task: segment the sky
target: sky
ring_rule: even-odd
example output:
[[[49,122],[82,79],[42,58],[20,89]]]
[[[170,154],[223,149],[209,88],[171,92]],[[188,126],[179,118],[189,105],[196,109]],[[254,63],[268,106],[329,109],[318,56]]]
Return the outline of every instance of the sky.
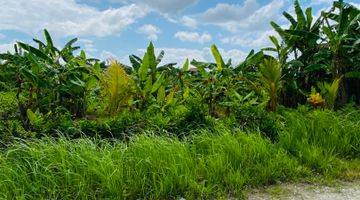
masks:
[[[142,56],[145,49],[150,41],[154,43],[156,51],[165,50],[164,63],[175,62],[181,65],[186,58],[202,61],[212,61],[210,50],[211,44],[216,44],[222,53],[225,59],[232,58],[234,64],[243,60],[251,49],[259,50],[264,47],[271,46],[268,35],[276,35],[269,24],[272,20],[283,26],[289,25],[282,15],[283,11],[294,13],[292,0],[160,0],[0,0],[0,52],[12,51],[13,44],[17,41],[21,41],[32,44],[32,38],[43,39],[42,31],[45,27],[51,34],[57,47],[61,47],[68,41],[75,37],[79,39],[77,44],[83,48],[89,56],[99,58],[103,60],[110,59],[117,59],[125,64],[129,63],[128,56],[132,54]],[[313,14],[319,17],[321,9],[330,9],[333,0],[299,0],[304,9],[309,6],[313,7]],[[344,0],[360,8],[360,0]]]

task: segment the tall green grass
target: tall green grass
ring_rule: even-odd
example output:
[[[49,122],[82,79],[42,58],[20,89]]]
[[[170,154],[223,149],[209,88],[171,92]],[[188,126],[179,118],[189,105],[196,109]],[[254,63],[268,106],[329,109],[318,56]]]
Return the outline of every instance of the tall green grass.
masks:
[[[211,131],[202,129],[185,138],[181,138],[157,135],[152,132],[132,137],[129,142],[111,141],[96,139],[84,139],[70,140],[65,138],[19,141],[0,152],[0,199],[177,199],[183,197],[190,199],[233,197],[242,197],[242,190],[247,187],[271,184],[281,181],[290,181],[306,177],[311,177],[317,174],[336,177],[344,171],[353,177],[357,177],[360,173],[357,166],[359,159],[359,112],[338,113],[327,111],[303,111],[286,110],[282,113],[284,120],[279,135],[278,142],[272,142],[260,133],[247,134],[237,131],[229,131],[225,124],[215,124]],[[351,167],[352,171],[345,168]]]
[[[15,198],[26,199],[40,199],[44,198],[59,199],[95,199],[100,198],[123,199],[134,199],[138,198],[163,199],[182,197],[196,198],[232,194],[241,195],[240,191],[246,185],[255,185],[271,183],[275,181],[294,179],[302,173],[301,168],[294,159],[289,158],[285,151],[277,149],[273,144],[258,135],[246,135],[242,133],[231,134],[226,132],[218,135],[210,135],[210,133],[203,133],[197,136],[191,141],[179,141],[178,139],[155,136],[140,136],[135,138],[128,144],[118,143],[112,144],[104,141],[85,139],[71,141],[62,138],[58,140],[46,139],[31,142],[19,143],[1,153],[0,162],[0,198],[9,199]]]
[[[350,159],[359,158],[360,154],[360,113],[358,110],[354,110],[344,113],[336,113],[326,110],[322,111],[318,110],[301,112],[292,110],[284,113],[283,115],[286,120],[284,130],[280,134],[279,145],[297,158],[300,162],[314,171],[327,174],[333,174],[339,172],[340,163],[340,159]]]

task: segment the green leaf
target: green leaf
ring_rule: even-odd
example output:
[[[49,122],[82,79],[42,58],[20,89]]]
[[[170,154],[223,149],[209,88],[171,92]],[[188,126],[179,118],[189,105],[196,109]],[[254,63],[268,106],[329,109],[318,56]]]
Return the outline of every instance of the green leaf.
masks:
[[[297,16],[298,24],[300,27],[304,27],[306,25],[306,21],[305,16],[302,10],[298,0],[295,0],[294,4],[295,12]]]
[[[262,48],[263,51],[270,51],[277,52],[277,49],[276,49],[272,47],[268,47],[266,48]]]
[[[299,37],[304,37],[313,39],[315,38],[319,38],[320,36],[314,33],[308,31],[302,30],[286,30],[285,32],[291,35]]]
[[[324,26],[323,29],[323,31],[330,40],[333,40],[335,36],[335,32],[334,34],[331,29],[328,27]]]
[[[147,49],[148,58],[147,56],[149,68],[152,70],[154,70],[156,67],[158,63],[157,63],[154,50],[154,46],[152,42],[151,41]],[[143,60],[144,62],[144,59]]]
[[[50,50],[54,47],[52,39],[49,33],[45,28],[44,30],[44,34],[47,44],[47,46]]]
[[[310,7],[306,9],[305,14],[306,12],[307,23],[308,29],[310,29],[312,24],[313,19],[312,12],[312,8]]]
[[[26,113],[29,120],[30,124],[34,126],[38,126],[42,123],[43,119],[40,113],[38,113],[38,110],[35,114],[32,110],[28,109],[27,109]]]
[[[64,48],[68,48],[72,46],[73,44],[77,42],[78,38],[74,38],[70,40],[70,41],[65,44]]]
[[[156,92],[163,83],[165,79],[164,77],[165,77],[163,73],[162,73],[155,83],[154,83],[152,87],[151,92],[152,93]]]
[[[83,49],[80,53],[80,57],[83,59],[86,59],[86,54],[84,50]]]
[[[149,67],[149,57],[148,59],[149,55],[148,52],[146,52],[143,58],[142,62],[138,71],[138,75],[140,79],[140,80],[144,80],[146,79]]]
[[[360,79],[360,71],[351,71],[353,72],[349,72],[345,73],[345,77],[348,78],[355,78]]]
[[[211,47],[211,51],[213,55],[214,59],[215,57],[217,67],[217,71],[222,71],[222,70],[225,66],[225,64],[221,55],[216,46],[217,45],[212,45]]]
[[[52,59],[45,54],[41,51],[27,44],[21,42],[17,42],[18,46],[27,51],[28,51],[28,52],[33,54],[40,58],[49,62],[52,63]]]
[[[166,53],[162,50],[156,59],[156,63],[159,64],[162,60],[165,54]]]
[[[134,70],[137,71],[138,71],[138,70],[140,67],[142,62],[141,58],[140,58],[135,55],[130,55],[129,58],[130,61]]]
[[[284,11],[283,14],[291,23],[295,28],[297,26],[297,22],[296,21],[288,12]]]
[[[286,39],[286,34],[284,30],[277,24],[275,22],[271,21],[270,23],[271,25],[280,36],[282,39]]]
[[[274,36],[269,36],[270,39],[274,45],[275,45],[276,49],[280,49],[280,45],[276,37]]]
[[[183,73],[184,72],[189,70],[189,59],[187,58],[182,68]]]
[[[315,64],[307,66],[304,70],[306,71],[304,72],[309,72],[307,73],[312,72],[322,70],[326,68],[326,66],[322,64]]]
[[[183,97],[184,99],[188,99],[189,95],[190,95],[190,91],[189,87],[186,87],[184,90]]]
[[[164,102],[165,100],[165,96],[166,96],[165,92],[165,88],[166,87],[162,86],[158,89],[157,96],[157,102],[160,103]]]
[[[45,49],[46,47],[46,45],[41,41],[37,39],[33,39],[33,41],[37,43],[39,47],[39,49]]]
[[[152,77],[150,76],[148,77],[147,77],[144,88],[143,93],[146,94],[151,93],[152,88],[153,86],[152,81]]]

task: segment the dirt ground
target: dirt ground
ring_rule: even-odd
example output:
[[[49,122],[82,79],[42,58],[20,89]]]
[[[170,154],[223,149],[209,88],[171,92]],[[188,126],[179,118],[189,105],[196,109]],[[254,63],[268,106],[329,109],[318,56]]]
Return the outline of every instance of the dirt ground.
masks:
[[[248,193],[248,200],[271,200],[275,199],[288,200],[360,200],[360,179],[359,181],[349,182],[340,182],[333,185],[329,185],[307,184],[302,183],[292,184],[287,184],[272,186],[266,188],[253,190]]]

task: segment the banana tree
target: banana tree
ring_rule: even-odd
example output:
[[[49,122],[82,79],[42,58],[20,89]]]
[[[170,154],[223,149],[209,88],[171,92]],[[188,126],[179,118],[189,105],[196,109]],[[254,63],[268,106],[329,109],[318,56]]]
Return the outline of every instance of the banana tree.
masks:
[[[315,50],[316,52],[317,42],[320,38],[320,29],[322,18],[320,17],[313,23],[312,9],[311,7],[307,8],[304,13],[301,7],[298,0],[294,0],[294,7],[296,15],[295,17],[286,12],[283,12],[284,17],[287,18],[291,25],[288,29],[284,29],[280,26],[274,22],[271,22],[271,25],[280,36],[284,42],[292,51],[294,55],[295,59],[301,58],[305,63],[309,61],[308,57],[311,56]]]
[[[134,55],[130,55],[130,61],[132,66],[129,71],[135,81],[136,89],[137,93],[135,103],[138,108],[142,109],[154,102],[163,98],[157,98],[159,88],[162,88],[159,95],[162,96],[164,91],[170,95],[171,87],[168,85],[169,81],[168,77],[169,71],[175,67],[176,63],[171,63],[160,66],[159,65],[164,55],[164,51],[161,51],[157,58],[155,55],[154,46],[151,41],[142,59]]]
[[[345,79],[341,79],[339,91],[341,103],[346,103],[348,95],[347,92],[349,89],[346,78],[360,78],[357,74],[360,74],[360,66],[359,62],[360,52],[360,10],[355,7],[340,0],[333,3],[332,9],[328,12],[323,12],[322,15],[324,17],[325,21],[322,31],[326,37],[326,41],[325,43],[328,48],[331,55],[331,71],[334,78],[338,78],[344,75]]]
[[[28,109],[35,110],[45,114],[57,107],[61,106],[69,110],[75,116],[84,116],[86,104],[85,98],[87,90],[91,84],[89,83],[96,78],[92,72],[96,69],[92,67],[96,61],[86,58],[85,52],[82,51],[77,57],[73,55],[73,51],[79,48],[71,46],[77,39],[70,40],[61,51],[55,48],[49,33],[45,29],[44,34],[46,41],[45,43],[35,39],[34,40],[39,46],[37,48],[22,42],[18,42],[15,46],[15,53],[9,53],[1,54],[0,56],[5,62],[8,70],[13,70],[16,72],[14,78],[16,80],[17,98],[19,105],[20,114],[24,124],[27,126],[27,121],[26,113]]]
[[[231,60],[229,60],[225,63],[218,49],[215,45],[211,45],[211,51],[215,61],[214,63],[201,62],[194,60],[190,63],[197,68],[198,74],[194,79],[196,91],[199,93],[203,100],[208,106],[210,116],[211,115],[217,117],[230,114],[231,108],[238,105],[238,102],[242,101],[247,94],[244,94],[244,81],[243,76],[241,73],[241,67],[245,72],[245,68],[248,68],[252,63],[249,58],[248,63],[243,63],[235,68],[231,65]],[[249,57],[253,56],[254,60],[259,54],[255,55],[257,56],[251,55]]]
[[[295,17],[286,12],[283,12],[284,17],[290,22],[290,26],[284,29],[279,25],[272,21],[271,24],[274,29],[279,35],[282,41],[278,41],[276,37],[270,35],[270,39],[274,46],[274,47],[265,48],[264,51],[270,51],[276,53],[284,74],[285,86],[284,84],[283,102],[289,106],[295,106],[300,102],[306,102],[306,91],[310,90],[312,85],[316,84],[317,79],[324,78],[324,74],[327,74],[328,66],[328,57],[325,51],[319,51],[320,47],[318,42],[322,40],[320,36],[320,28],[324,19],[321,16],[314,21],[311,7],[307,8],[304,12],[300,5],[298,0],[294,1]]]

